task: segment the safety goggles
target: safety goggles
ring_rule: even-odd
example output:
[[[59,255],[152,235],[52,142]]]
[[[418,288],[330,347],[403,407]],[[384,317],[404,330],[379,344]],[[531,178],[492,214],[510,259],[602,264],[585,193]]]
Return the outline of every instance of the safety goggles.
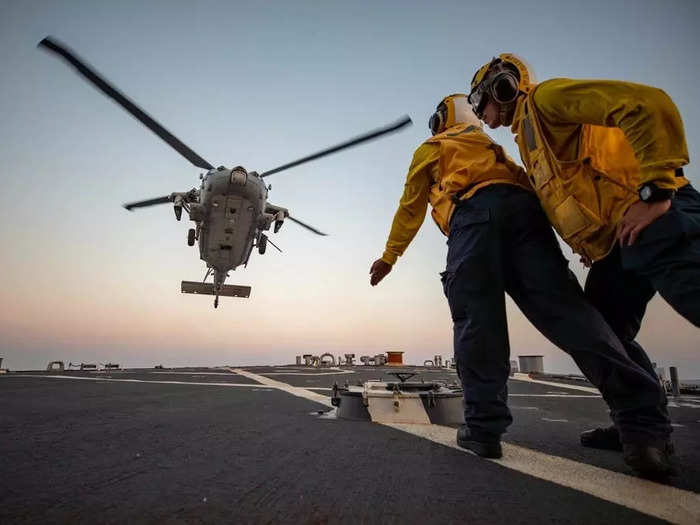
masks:
[[[442,107],[437,109],[429,119],[429,127],[432,134],[433,135],[437,134],[440,130],[446,120],[446,108]]]
[[[483,119],[483,112],[488,101],[488,88],[483,81],[468,95],[467,99],[476,115],[479,119]]]
[[[497,103],[503,105],[511,104],[516,100],[519,93],[519,82],[517,76],[510,70],[503,67],[500,63],[496,63],[491,71],[489,71],[483,80],[469,95],[468,99],[474,111],[478,118],[483,119],[483,112],[489,99],[493,99]]]

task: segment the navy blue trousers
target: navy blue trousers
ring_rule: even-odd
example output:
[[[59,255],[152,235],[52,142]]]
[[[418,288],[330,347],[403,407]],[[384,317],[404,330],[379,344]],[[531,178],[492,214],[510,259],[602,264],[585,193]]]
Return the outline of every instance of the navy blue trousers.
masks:
[[[689,184],[678,191],[668,212],[646,228],[631,247],[615,248],[607,257],[593,264],[586,281],[585,292],[588,299],[601,313],[621,341],[630,357],[655,377],[655,372],[651,361],[643,349],[635,340],[640,328],[648,303],[657,292],[681,315],[694,325],[700,327],[700,194]]]
[[[454,325],[454,353],[457,369],[464,389],[466,422],[475,438],[484,440],[497,439],[513,420],[507,405],[507,385],[510,352],[505,305],[505,293],[510,296],[533,325],[554,344],[572,356],[581,370],[601,392],[620,431],[623,442],[652,443],[666,442],[671,431],[670,422],[663,406],[664,395],[657,380],[629,357],[624,347],[602,316],[586,299],[578,282],[571,272],[535,195],[514,186],[504,184],[486,187],[456,209],[451,220],[446,270],[442,275],[443,287],[448,300]]]

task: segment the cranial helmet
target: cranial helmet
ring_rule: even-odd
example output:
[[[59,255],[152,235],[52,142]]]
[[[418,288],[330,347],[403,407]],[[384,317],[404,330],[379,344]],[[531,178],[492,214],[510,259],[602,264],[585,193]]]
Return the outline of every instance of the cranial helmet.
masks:
[[[502,112],[511,112],[518,97],[521,93],[529,93],[536,83],[532,69],[523,59],[514,54],[504,53],[493,59],[479,68],[472,79],[470,86],[471,90],[468,98],[477,116],[481,117],[488,100],[492,99],[500,105]]]
[[[436,110],[430,118],[429,123],[429,128],[433,135],[441,132],[450,127],[460,124],[467,124],[481,127],[481,123],[475,115],[470,106],[466,94],[454,94],[444,98],[438,105]]]

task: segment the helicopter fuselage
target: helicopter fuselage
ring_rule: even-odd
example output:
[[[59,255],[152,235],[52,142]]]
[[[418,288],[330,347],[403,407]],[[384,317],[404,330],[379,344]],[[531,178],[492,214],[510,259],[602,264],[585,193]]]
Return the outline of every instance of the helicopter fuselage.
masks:
[[[273,216],[265,213],[268,190],[262,179],[254,172],[247,173],[243,168],[228,169],[221,167],[204,174],[199,191],[199,201],[190,205],[190,219],[197,224],[196,235],[199,245],[200,257],[215,273],[215,284],[218,280],[217,274],[224,278],[229,271],[247,262],[254,245],[259,242],[263,230],[269,229]]]

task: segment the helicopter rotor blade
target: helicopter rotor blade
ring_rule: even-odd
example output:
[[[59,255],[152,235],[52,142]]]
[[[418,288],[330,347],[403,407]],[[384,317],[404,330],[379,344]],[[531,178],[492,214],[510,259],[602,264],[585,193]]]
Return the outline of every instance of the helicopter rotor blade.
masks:
[[[332,147],[326,149],[262,173],[259,177],[265,177],[296,166],[360,144],[374,139],[386,134],[392,133],[397,131],[405,126],[412,124],[412,121],[407,114],[397,121],[386,126],[369,132]]]
[[[323,236],[327,236],[329,234],[324,233],[305,223],[295,218],[288,214],[286,218],[291,220],[297,224],[311,231],[316,234]]]
[[[171,197],[169,196],[160,197],[147,200],[124,204],[123,206],[126,210],[131,211],[136,208],[144,207],[172,202]]]
[[[50,37],[45,37],[38,45],[62,57],[90,82],[101,91],[120,105],[133,116],[198,168],[210,170],[214,167],[177,138],[126,96],[117,89],[66,46]]]

